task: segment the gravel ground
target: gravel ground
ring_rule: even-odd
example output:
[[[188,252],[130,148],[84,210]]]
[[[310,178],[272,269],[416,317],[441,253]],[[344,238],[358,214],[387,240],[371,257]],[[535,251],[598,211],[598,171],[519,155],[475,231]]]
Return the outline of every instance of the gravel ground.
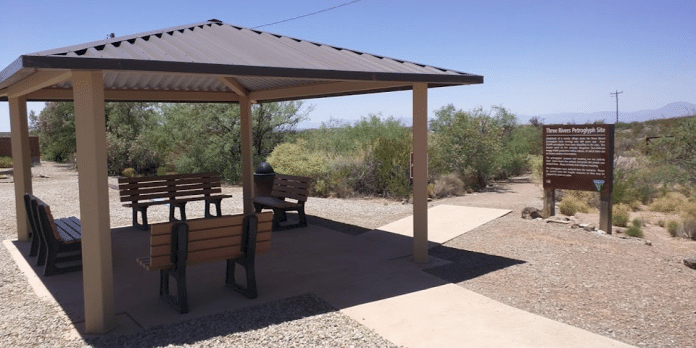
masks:
[[[696,320],[696,272],[682,265],[682,259],[696,256],[696,242],[671,238],[665,230],[656,226],[658,215],[646,216],[645,239],[627,238],[620,234],[608,236],[543,221],[523,220],[519,215],[525,206],[541,208],[541,189],[527,180],[520,179],[496,185],[485,192],[433,201],[430,205],[447,204],[512,209],[512,213],[469,232],[431,250],[431,255],[448,260],[453,263],[427,270],[432,274],[509,305],[634,345],[650,347],[696,347],[696,331],[692,328]],[[0,320],[0,346],[127,346],[131,347],[164,346],[208,347],[213,346],[325,346],[338,347],[393,346],[390,343],[310,294],[243,310],[245,316],[253,315],[251,322],[239,322],[237,312],[227,312],[197,320],[152,329],[130,336],[89,338],[69,341],[64,335],[71,328],[68,320],[59,310],[37,298],[23,275],[12,262],[0,262],[0,299],[4,313]],[[331,199],[311,198],[306,210],[309,215],[371,229],[410,215],[412,206],[381,199]],[[79,215],[79,206],[60,202],[78,202],[76,173],[58,165],[46,163],[33,169],[34,193],[50,204],[56,216]],[[4,239],[16,238],[13,186],[8,179],[0,179],[0,236]],[[112,226],[130,225],[131,213],[118,202],[118,191],[110,190]],[[224,187],[224,191],[235,196],[223,202],[223,214],[241,212],[241,187]],[[168,210],[154,207],[148,213],[152,221],[166,221]],[[584,214],[578,217],[583,222],[598,223],[597,214]],[[187,213],[202,212],[203,208],[191,203]],[[0,258],[10,260],[9,252],[2,246]]]

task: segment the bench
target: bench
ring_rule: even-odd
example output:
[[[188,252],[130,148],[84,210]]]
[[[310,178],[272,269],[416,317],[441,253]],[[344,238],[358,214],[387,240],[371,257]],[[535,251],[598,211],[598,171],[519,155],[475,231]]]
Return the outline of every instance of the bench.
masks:
[[[284,175],[282,174],[275,174],[271,196],[266,196],[256,197],[253,202],[257,214],[264,209],[273,209],[274,214],[273,223],[273,229],[286,229],[298,227],[305,227],[307,224],[304,208],[305,203],[309,195],[309,191],[312,179],[308,177]],[[297,211],[299,216],[299,223],[289,225],[281,226],[280,222],[286,221],[286,211]],[[295,200],[289,202],[287,199]]]
[[[38,198],[30,194],[25,194],[24,198],[28,216],[32,230],[32,245],[30,249],[30,256],[37,256],[37,266],[44,266],[44,276],[47,276],[69,272],[82,270],[81,257],[81,223],[77,217],[70,217],[54,219],[49,206]]]
[[[233,196],[221,194],[220,173],[200,173],[196,174],[179,174],[145,177],[118,177],[120,197],[121,202],[130,202],[123,205],[133,209],[133,225],[144,230],[148,230],[147,209],[150,205],[169,204],[169,221],[176,221],[174,209],[179,208],[180,220],[186,220],[185,205],[191,201],[205,201],[205,217],[221,216],[221,199]],[[216,215],[211,215],[210,204],[216,205]],[[138,222],[137,213],[140,212],[142,224]]]
[[[257,297],[254,263],[256,255],[267,251],[270,247],[272,216],[271,212],[267,213],[244,215],[229,215],[218,217],[194,219],[185,221],[153,224],[150,227],[150,255],[136,259],[148,271],[160,270],[160,298],[180,313],[188,312],[188,305],[186,279],[186,265],[226,260],[227,264],[225,285],[252,299]],[[244,287],[235,282],[235,267],[238,264],[244,267],[246,275],[246,282]],[[169,280],[171,276],[176,282],[176,296],[170,295]]]

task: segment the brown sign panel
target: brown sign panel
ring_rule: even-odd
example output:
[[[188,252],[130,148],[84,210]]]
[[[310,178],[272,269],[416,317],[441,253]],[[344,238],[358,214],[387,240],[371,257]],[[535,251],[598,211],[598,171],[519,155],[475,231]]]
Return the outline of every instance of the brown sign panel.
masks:
[[[542,139],[543,143],[543,185],[545,189],[563,189],[602,192],[611,192],[613,177],[614,125],[545,125],[543,129]]]

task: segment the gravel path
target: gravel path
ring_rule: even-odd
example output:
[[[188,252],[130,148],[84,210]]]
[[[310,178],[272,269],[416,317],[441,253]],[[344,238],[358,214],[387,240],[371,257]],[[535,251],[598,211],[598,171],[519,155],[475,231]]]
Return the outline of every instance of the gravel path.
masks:
[[[469,232],[431,250],[431,255],[451,261],[451,264],[429,269],[430,273],[506,304],[634,345],[652,347],[696,347],[696,331],[692,329],[696,319],[696,272],[683,266],[682,259],[696,256],[696,242],[672,238],[652,221],[644,228],[645,240],[597,234],[546,222],[520,219],[520,211],[527,206],[541,208],[541,188],[520,178],[494,187],[485,192],[433,201],[430,205],[447,204],[512,209],[512,213]],[[245,309],[243,314],[254,318],[250,323],[238,322],[236,312],[227,312],[197,320],[149,329],[136,335],[69,340],[64,336],[71,326],[67,318],[57,309],[37,298],[23,275],[12,262],[0,262],[0,299],[4,313],[0,320],[0,346],[126,346],[131,347],[164,346],[208,347],[223,346],[265,347],[272,346],[316,346],[339,347],[393,346],[389,342],[342,314],[311,294]],[[410,215],[413,206],[381,199],[332,199],[312,198],[306,209],[309,215],[371,229]],[[78,202],[76,173],[58,165],[46,163],[33,169],[33,192],[51,205],[55,216],[79,215],[79,205],[60,202]],[[0,179],[0,236],[4,239],[16,238],[13,185],[9,179]],[[131,213],[118,202],[118,191],[110,190],[112,226],[130,225]],[[223,214],[242,212],[241,187],[224,187],[224,191],[235,196],[223,203]],[[169,211],[155,207],[148,211],[151,221],[166,221]],[[586,214],[579,217],[587,222],[598,223],[596,214]],[[0,246],[0,259],[10,260],[9,252]],[[192,204],[187,211],[196,212],[204,210]]]

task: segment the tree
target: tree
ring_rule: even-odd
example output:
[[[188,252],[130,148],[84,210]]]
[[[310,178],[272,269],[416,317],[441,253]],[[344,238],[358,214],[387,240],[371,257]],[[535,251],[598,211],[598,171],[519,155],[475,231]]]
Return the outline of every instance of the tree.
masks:
[[[161,104],[159,108],[159,126],[147,135],[156,152],[166,154],[166,161],[180,172],[196,172],[211,171],[220,172],[225,180],[235,182],[241,181],[241,149],[239,104]],[[266,159],[275,146],[283,141],[286,136],[295,130],[297,123],[304,119],[311,108],[303,108],[303,101],[293,101],[255,105],[252,109],[252,141],[256,164]]]
[[[32,128],[38,131],[40,146],[42,152],[42,156],[47,160],[59,162],[65,162],[76,152],[75,120],[73,102],[47,102],[45,107],[35,119],[31,119]]]
[[[257,157],[265,159],[270,154],[274,147],[280,143],[288,133],[294,132],[298,123],[306,119],[308,114],[313,110],[312,106],[302,109],[303,101],[287,101],[289,102],[267,103],[254,105],[252,111],[253,127],[252,125],[253,143]]]
[[[481,107],[467,112],[456,110],[451,103],[435,112],[435,119],[430,122],[430,128],[435,134],[435,144],[437,156],[435,161],[441,168],[458,173],[462,177],[474,176],[478,187],[483,188],[494,174],[498,167],[496,157],[502,146],[501,138],[512,120],[509,113],[500,108],[495,117],[484,111]]]
[[[671,137],[663,137],[655,141],[651,151],[653,158],[666,163],[676,165],[684,171],[687,177],[692,183],[696,183],[696,115],[684,119],[677,125],[673,128]]]

